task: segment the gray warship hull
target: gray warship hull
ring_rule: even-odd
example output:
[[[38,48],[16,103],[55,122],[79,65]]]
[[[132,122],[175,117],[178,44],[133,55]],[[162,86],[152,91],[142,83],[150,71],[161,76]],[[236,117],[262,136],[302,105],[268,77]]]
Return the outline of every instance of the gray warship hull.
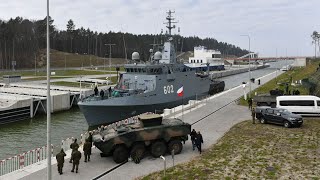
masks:
[[[83,112],[87,121],[89,126],[92,127],[100,125],[103,125],[110,124],[117,121],[126,119],[127,118],[147,112],[161,112],[163,109],[168,108],[172,108],[179,105],[184,104],[185,104],[191,99],[195,99],[195,96],[187,99],[182,99],[174,102],[170,102],[157,104],[135,105],[112,106],[90,106],[86,107],[84,106],[80,106],[81,111]]]
[[[193,70],[182,74],[182,76],[188,76],[191,78],[182,80],[182,78],[176,77],[178,79],[183,81],[173,80],[168,81],[166,77],[158,77],[157,86],[154,90],[149,92],[128,96],[104,99],[98,96],[89,98],[78,103],[79,106],[84,115],[89,126],[93,126],[109,124],[146,112],[160,112],[166,108],[172,108],[182,104],[187,104],[189,100],[200,99],[205,96],[214,94],[223,91],[225,86],[223,81],[212,81],[208,78],[195,75]],[[183,96],[178,96],[177,90],[183,86]]]
[[[209,72],[198,74],[196,70],[177,62],[176,51],[174,47],[173,39],[171,33],[171,29],[175,28],[172,15],[173,11],[169,11],[166,19],[168,20],[167,27],[169,31],[168,39],[155,54],[151,48],[150,60],[146,62],[142,62],[137,52],[132,53],[132,59],[131,63],[124,66],[126,73],[120,75],[119,81],[114,89],[109,93],[107,98],[96,96],[86,98],[77,103],[84,115],[89,126],[94,126],[104,124],[110,124],[149,111],[153,112],[160,111],[166,108],[171,108],[179,105],[188,103],[188,100],[200,98],[207,95],[216,93],[224,90],[224,82],[220,82],[214,81],[209,78]]]

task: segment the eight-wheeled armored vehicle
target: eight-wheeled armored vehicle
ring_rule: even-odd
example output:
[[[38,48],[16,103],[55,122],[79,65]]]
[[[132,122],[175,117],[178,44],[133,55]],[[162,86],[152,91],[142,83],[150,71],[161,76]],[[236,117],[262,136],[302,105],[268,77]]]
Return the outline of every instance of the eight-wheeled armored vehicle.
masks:
[[[182,142],[186,141],[191,131],[191,125],[179,119],[163,119],[162,115],[154,114],[143,114],[145,115],[140,115],[137,122],[132,124],[125,124],[115,127],[111,126],[93,135],[93,141],[95,146],[102,152],[102,156],[113,156],[113,160],[117,163],[121,163],[128,160],[129,155],[136,163],[136,160],[140,161],[145,154],[146,149],[149,149],[152,156],[155,157],[160,157],[168,152],[178,154],[183,150]]]

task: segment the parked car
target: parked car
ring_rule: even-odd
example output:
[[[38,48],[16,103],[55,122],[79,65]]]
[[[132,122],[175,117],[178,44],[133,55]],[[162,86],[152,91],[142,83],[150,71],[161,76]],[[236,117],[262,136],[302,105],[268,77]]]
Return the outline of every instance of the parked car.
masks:
[[[255,109],[256,114],[256,118],[259,119],[261,124],[270,123],[281,124],[285,127],[287,128],[295,126],[299,127],[303,124],[303,120],[301,115],[294,114],[287,110],[282,108],[272,108],[265,106],[260,106]]]

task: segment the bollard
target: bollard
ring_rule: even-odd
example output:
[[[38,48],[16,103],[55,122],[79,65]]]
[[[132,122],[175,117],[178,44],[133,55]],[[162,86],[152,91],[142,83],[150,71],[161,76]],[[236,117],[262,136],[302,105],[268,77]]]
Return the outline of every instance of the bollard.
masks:
[[[165,157],[161,155],[160,157],[164,162],[164,179],[166,175],[166,161]]]

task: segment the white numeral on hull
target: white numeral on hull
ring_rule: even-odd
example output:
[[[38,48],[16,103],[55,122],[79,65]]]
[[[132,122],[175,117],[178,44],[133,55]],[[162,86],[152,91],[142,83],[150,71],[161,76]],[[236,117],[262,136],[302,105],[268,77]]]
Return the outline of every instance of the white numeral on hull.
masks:
[[[164,86],[164,94],[167,94],[174,93],[173,86],[174,85],[167,85],[169,86]]]

